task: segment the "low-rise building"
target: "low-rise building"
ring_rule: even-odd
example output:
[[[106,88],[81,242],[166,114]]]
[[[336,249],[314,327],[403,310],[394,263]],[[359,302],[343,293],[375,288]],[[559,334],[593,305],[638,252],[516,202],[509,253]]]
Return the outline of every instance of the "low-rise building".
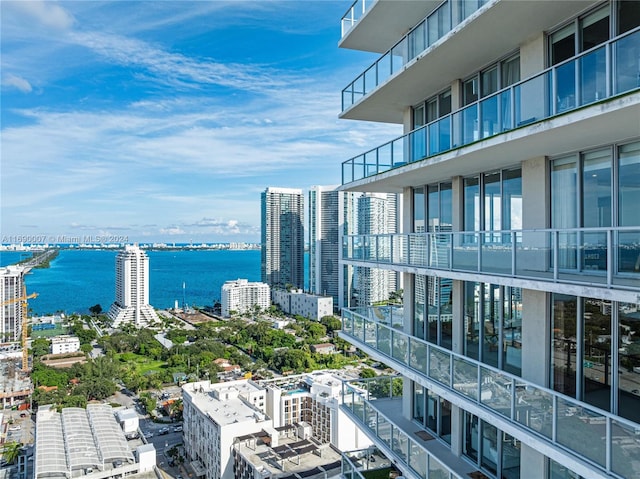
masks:
[[[370,440],[339,407],[342,399],[342,381],[350,378],[341,371],[317,371],[315,372],[275,379],[259,381],[259,384],[266,388],[266,412],[273,420],[274,428],[298,424],[308,424],[311,429],[311,436],[321,444],[330,443],[340,450],[349,450],[367,447],[373,444]]]
[[[330,343],[320,343],[318,344],[312,345],[311,344],[310,349],[312,353],[323,354],[331,354],[335,352],[336,351],[335,346],[334,344]]]
[[[266,396],[265,389],[248,380],[241,380],[214,384],[207,381],[188,383],[183,386],[183,437],[185,453],[189,466],[194,472],[196,476],[208,479],[232,479],[234,475],[231,453],[233,443],[236,438],[249,434],[257,433],[263,430],[272,428],[272,420],[265,414]]]
[[[292,315],[299,315],[309,319],[319,321],[323,316],[333,315],[333,298],[329,296],[320,296],[306,293],[299,289],[289,291],[285,290],[272,290],[272,300],[284,313]]]
[[[260,282],[250,282],[246,279],[239,279],[231,281],[226,281],[222,287],[221,292],[221,313],[223,317],[229,317],[232,311],[239,313],[244,313],[252,309],[257,306],[262,309],[266,309],[270,307],[270,288],[268,284]]]
[[[74,353],[80,351],[80,341],[78,337],[70,335],[59,335],[51,338],[51,353],[55,355],[56,354],[61,354]]]
[[[59,413],[50,406],[41,406],[37,412],[34,470],[34,479],[69,478],[106,479],[129,476],[150,471],[155,465],[155,450],[152,445],[138,445],[134,453],[114,415],[112,407],[105,404],[89,404],[86,409],[73,407],[65,408]]]

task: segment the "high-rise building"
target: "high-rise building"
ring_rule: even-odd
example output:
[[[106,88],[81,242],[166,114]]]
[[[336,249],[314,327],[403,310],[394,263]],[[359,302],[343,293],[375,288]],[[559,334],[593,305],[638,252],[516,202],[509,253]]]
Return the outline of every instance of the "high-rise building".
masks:
[[[284,287],[288,285],[298,288],[304,288],[304,199],[302,190],[298,189],[269,187],[261,194],[261,281],[272,287]]]
[[[534,2],[502,0],[383,1],[355,2],[343,18],[341,47],[378,53],[380,57],[343,90],[341,118],[401,124],[406,133],[343,163],[341,190],[398,193],[403,206],[401,233],[345,237],[343,265],[398,272],[404,279],[404,304],[397,308],[343,309],[343,338],[400,373],[385,384],[380,377],[346,385],[344,408],[405,476],[410,479],[487,477],[541,479],[640,478],[640,213],[640,2],[619,0]],[[342,460],[346,477],[363,466],[351,455]]]
[[[149,259],[146,253],[136,245],[127,245],[116,257],[116,300],[111,306],[108,314],[114,328],[127,323],[140,327],[147,326],[159,322],[158,315],[149,303]]]
[[[229,317],[232,311],[239,313],[244,313],[256,307],[266,310],[271,306],[270,293],[270,289],[267,284],[259,282],[250,282],[246,279],[237,279],[239,280],[226,281],[221,288],[221,313],[223,317]]]
[[[337,190],[337,186],[312,186],[309,192],[309,286],[311,293],[333,297],[333,304],[337,307],[339,300],[339,258],[340,240],[339,229],[341,224],[340,205],[344,193]]]
[[[359,235],[392,234],[398,232],[398,214],[397,209],[398,203],[396,194],[372,193],[366,193],[359,197],[357,201],[358,216],[357,221]],[[390,270],[356,267],[355,271],[354,306],[369,306],[374,303],[388,300],[391,293],[399,288],[398,275],[395,271]],[[387,254],[391,253],[387,247]],[[385,249],[384,245],[378,246]]]
[[[24,294],[24,268],[16,265],[12,265],[0,269],[0,342],[16,342],[21,340],[22,324],[25,318],[24,303],[20,299]]]

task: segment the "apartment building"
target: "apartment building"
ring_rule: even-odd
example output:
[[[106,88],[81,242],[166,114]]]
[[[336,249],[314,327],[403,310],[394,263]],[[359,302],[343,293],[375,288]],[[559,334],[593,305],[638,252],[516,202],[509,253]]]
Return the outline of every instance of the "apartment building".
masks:
[[[302,290],[298,289],[291,290],[273,289],[272,294],[273,303],[277,305],[285,313],[293,316],[298,315],[308,319],[319,321],[323,316],[333,315],[333,298],[330,296],[320,296],[313,294],[306,293]]]
[[[232,311],[239,313],[244,313],[256,307],[258,307],[264,310],[269,308],[271,304],[270,297],[270,287],[266,283],[258,282],[250,282],[246,279],[240,279],[232,281],[226,281],[221,288],[221,313],[223,317],[229,317]]]
[[[261,281],[272,287],[277,286],[283,287],[290,285],[301,289],[304,285],[304,197],[301,189],[269,187],[261,194]]]
[[[354,235],[344,237],[341,265],[397,272],[405,285],[401,308],[344,308],[342,337],[398,372],[400,377],[346,385],[343,408],[408,478],[640,478],[640,214],[636,211],[640,201],[640,2],[612,0],[535,2],[506,0],[356,1],[343,17],[340,47],[377,53],[381,56],[342,91],[341,118],[402,124],[406,133],[342,163],[342,191],[401,194],[402,233]],[[360,477],[363,464],[344,456],[344,475]]]
[[[25,319],[24,303],[21,299],[24,295],[24,268],[16,265],[12,265],[6,267],[0,268],[0,299],[2,302],[0,309],[0,343],[20,341],[22,330],[22,324]]]
[[[196,476],[208,479],[230,479],[234,477],[232,446],[237,437],[272,429],[272,421],[266,414],[265,390],[247,379],[220,383],[212,383],[205,381],[185,384],[182,388],[183,394],[183,436],[185,455]]]
[[[74,353],[80,351],[80,341],[78,337],[70,335],[59,335],[51,338],[51,353],[55,355],[56,354],[61,354]]]
[[[147,253],[135,245],[126,245],[124,250],[120,251],[116,257],[115,266],[116,277],[115,282],[115,300],[108,312],[108,316],[112,323],[112,327],[116,328],[123,324],[132,324],[138,327],[144,327],[160,322],[158,315],[149,303],[149,259]]]

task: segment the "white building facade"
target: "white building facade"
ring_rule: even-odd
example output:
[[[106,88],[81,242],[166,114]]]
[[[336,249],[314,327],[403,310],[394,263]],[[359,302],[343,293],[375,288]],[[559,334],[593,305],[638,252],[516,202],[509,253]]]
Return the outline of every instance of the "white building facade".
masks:
[[[301,289],[304,285],[304,197],[301,189],[269,187],[261,194],[261,281],[272,287],[277,286],[283,287],[290,285]]]
[[[214,384],[207,381],[188,383],[183,386],[183,439],[186,458],[192,468],[198,476],[208,479],[234,479],[232,451],[233,442],[238,437],[272,428],[272,420],[265,414],[266,406],[266,393],[264,389],[247,380],[241,380]]]
[[[149,259],[146,253],[136,245],[126,245],[124,250],[119,253],[116,258],[116,301],[111,305],[108,315],[112,322],[112,327],[118,327],[123,324],[133,324],[137,327],[143,327],[159,322],[157,314],[149,302]]]
[[[16,342],[21,340],[22,325],[26,314],[24,310],[24,303],[21,299],[24,295],[24,268],[20,266],[12,265],[0,269],[0,299],[2,302],[0,309],[0,342]]]
[[[51,354],[59,354],[74,353],[80,351],[80,341],[78,337],[69,335],[63,335],[59,336],[51,337]]]
[[[245,278],[232,281],[226,281],[221,289],[221,312],[223,317],[229,317],[232,310],[238,313],[243,313],[252,309],[256,306],[264,310],[268,309],[271,305],[270,296],[270,288],[268,284],[260,282],[249,282]]]
[[[344,17],[341,47],[378,53],[380,58],[343,90],[342,118],[400,124],[406,133],[343,163],[343,190],[401,194],[401,233],[345,237],[342,263],[355,267],[396,272],[403,276],[404,302],[401,315],[380,317],[380,310],[344,308],[342,337],[401,375],[387,384],[351,384],[343,408],[407,477],[573,479],[640,478],[640,308],[638,298],[640,291],[640,104],[640,2],[611,0],[535,2],[501,0],[380,2],[356,2]],[[343,466],[346,472],[360,467],[345,458]]]
[[[294,290],[290,291],[278,289],[274,289],[272,292],[273,303],[277,305],[285,313],[291,315],[299,315],[309,319],[319,321],[323,316],[333,315],[333,298],[329,296],[320,296],[306,293],[301,290]]]

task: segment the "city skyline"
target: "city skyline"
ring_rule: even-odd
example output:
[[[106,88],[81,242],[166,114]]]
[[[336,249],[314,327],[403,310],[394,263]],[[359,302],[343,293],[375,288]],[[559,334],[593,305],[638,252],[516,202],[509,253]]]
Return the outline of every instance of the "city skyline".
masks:
[[[343,1],[284,2],[18,2],[2,2],[2,225],[3,244],[19,237],[83,237],[126,242],[163,241],[168,242],[259,241],[260,225],[258,193],[271,183],[308,190],[312,184],[340,184],[341,162],[361,152],[368,141],[387,141],[400,131],[397,126],[378,128],[359,122],[338,123],[341,89],[352,80],[352,64],[369,65],[376,56],[336,48],[340,33],[339,19],[349,5]]]

